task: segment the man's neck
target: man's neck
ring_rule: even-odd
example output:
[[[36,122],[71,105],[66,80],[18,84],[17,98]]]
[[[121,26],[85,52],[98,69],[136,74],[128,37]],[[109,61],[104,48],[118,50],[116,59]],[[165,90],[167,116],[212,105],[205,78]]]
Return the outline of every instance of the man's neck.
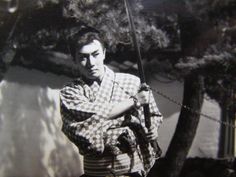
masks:
[[[103,72],[100,77],[94,79],[90,79],[83,76],[81,77],[84,82],[89,85],[91,85],[95,82],[96,82],[100,85],[105,75],[106,71],[106,67],[104,65],[104,69]]]

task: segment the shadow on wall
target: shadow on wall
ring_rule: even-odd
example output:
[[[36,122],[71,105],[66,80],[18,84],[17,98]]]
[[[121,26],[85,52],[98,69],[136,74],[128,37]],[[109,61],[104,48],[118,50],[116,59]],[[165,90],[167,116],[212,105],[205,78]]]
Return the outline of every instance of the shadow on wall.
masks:
[[[0,165],[0,177],[14,177],[12,176],[23,177],[66,177],[79,176],[81,173],[81,164],[77,149],[73,146],[61,132],[61,121],[59,111],[58,89],[52,89],[64,84],[68,79],[51,74],[45,74],[41,72],[14,67],[10,69],[6,76],[5,80],[1,82],[0,87]],[[14,79],[21,80],[21,82],[14,82]],[[41,87],[41,85],[47,85],[51,87]],[[40,77],[40,81],[36,79]]]

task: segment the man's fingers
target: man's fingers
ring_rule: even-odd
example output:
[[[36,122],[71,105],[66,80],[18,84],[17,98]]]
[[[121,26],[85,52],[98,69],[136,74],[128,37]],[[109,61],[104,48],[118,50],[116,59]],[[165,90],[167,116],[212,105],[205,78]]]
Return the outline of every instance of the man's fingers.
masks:
[[[152,141],[157,139],[157,136],[153,134],[149,135],[148,135],[145,137],[149,140],[147,141]]]
[[[149,132],[157,133],[157,128],[155,126],[151,125],[152,126],[148,129],[148,133]]]
[[[154,140],[158,138],[158,134],[155,128],[153,127],[149,127],[151,128],[153,128],[149,130],[146,134],[146,138],[150,141]]]
[[[150,91],[144,91],[144,90],[136,94],[136,97],[141,104],[143,105],[144,104],[148,104],[150,100]]]
[[[158,137],[158,133],[149,132],[145,134],[147,135],[145,136],[154,136]]]

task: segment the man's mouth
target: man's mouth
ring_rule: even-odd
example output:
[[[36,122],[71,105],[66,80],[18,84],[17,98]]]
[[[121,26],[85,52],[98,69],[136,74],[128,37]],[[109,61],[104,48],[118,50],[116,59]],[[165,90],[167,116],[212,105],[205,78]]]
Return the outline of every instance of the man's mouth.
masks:
[[[97,71],[97,69],[96,68],[93,68],[88,70],[90,72],[88,73],[93,73]]]

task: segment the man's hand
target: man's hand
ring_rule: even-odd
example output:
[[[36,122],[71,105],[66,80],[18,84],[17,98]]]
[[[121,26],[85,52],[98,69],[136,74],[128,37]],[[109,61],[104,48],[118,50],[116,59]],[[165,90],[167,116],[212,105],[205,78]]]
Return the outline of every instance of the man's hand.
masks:
[[[135,96],[141,105],[149,104],[150,98],[150,90],[148,89],[144,89],[146,90],[142,90],[135,95]]]
[[[147,133],[146,134],[146,138],[149,140],[147,141],[152,141],[157,139],[158,138],[158,134],[157,127],[151,126]]]

